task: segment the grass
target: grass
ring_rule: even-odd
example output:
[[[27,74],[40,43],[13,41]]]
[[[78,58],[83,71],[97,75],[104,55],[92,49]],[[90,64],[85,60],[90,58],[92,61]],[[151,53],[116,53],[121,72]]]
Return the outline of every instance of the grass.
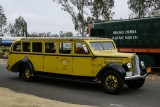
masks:
[[[5,53],[0,53],[0,56],[3,56],[4,54]]]
[[[5,56],[7,55],[4,53],[8,52],[7,53],[9,52],[9,48],[7,47],[0,47],[0,56],[2,57],[7,57],[9,55]]]
[[[2,52],[9,52],[9,48],[2,48]]]

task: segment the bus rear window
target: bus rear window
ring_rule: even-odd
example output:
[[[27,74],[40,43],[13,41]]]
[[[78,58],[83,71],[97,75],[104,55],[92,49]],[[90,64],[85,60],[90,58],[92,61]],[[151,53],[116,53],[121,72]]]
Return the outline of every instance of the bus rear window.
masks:
[[[20,52],[21,50],[21,43],[19,42],[20,43],[16,43],[13,48],[13,51],[17,51]]]

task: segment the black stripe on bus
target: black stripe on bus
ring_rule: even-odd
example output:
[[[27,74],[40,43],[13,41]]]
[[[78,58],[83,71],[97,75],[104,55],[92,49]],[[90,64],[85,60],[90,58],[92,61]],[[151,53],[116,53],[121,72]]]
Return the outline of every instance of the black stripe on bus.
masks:
[[[48,54],[44,54],[30,53],[9,53],[12,54],[27,54],[34,55],[38,55],[51,56],[59,56],[72,57],[95,57],[93,58],[101,57],[106,58],[104,57],[109,58],[127,58],[129,57],[124,57],[110,56],[88,56],[74,55],[60,55]]]

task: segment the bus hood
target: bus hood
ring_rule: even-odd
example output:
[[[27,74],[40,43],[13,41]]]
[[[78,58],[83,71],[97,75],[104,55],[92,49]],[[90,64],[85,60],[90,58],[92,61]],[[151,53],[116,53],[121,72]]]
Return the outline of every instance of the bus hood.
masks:
[[[115,52],[111,52],[99,51],[100,52],[96,52],[95,51],[94,56],[101,56],[106,57],[104,56],[109,57],[114,57],[117,58],[115,57],[120,58],[118,57],[126,58],[130,58],[136,54],[134,53],[127,53]]]

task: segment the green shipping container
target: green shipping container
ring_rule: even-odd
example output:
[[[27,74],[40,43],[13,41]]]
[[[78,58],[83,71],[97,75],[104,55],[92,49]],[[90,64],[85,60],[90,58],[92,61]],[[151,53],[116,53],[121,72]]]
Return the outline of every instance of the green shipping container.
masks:
[[[138,54],[140,58],[140,60],[142,60],[145,62],[146,66],[156,67],[160,67],[160,17],[154,17],[150,18],[145,18],[139,19],[125,20],[111,21],[109,22],[105,21],[91,24],[91,37],[99,37],[112,38],[115,42],[119,51],[122,52],[134,52]]]

